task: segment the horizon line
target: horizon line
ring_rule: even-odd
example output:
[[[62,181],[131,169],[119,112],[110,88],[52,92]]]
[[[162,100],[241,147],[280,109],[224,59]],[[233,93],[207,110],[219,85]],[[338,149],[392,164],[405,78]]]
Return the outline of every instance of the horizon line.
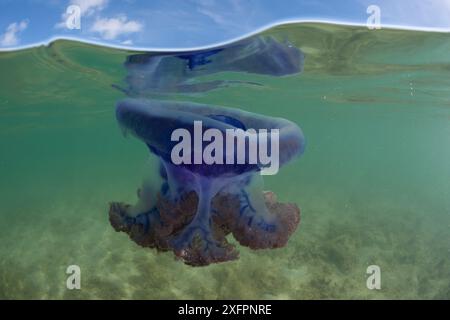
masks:
[[[368,28],[365,23],[359,23],[351,22],[315,19],[283,19],[267,24],[252,31],[243,34],[243,35],[226,40],[212,43],[207,45],[192,47],[177,48],[163,47],[136,47],[123,45],[117,44],[119,45],[94,40],[82,39],[78,37],[66,36],[55,36],[43,41],[16,47],[4,48],[0,48],[0,53],[5,52],[11,52],[31,49],[42,46],[48,46],[57,41],[62,40],[74,41],[80,43],[128,51],[149,52],[176,52],[195,51],[211,49],[231,44],[251,37],[277,27],[292,24],[305,24],[309,23],[341,26],[360,27]],[[385,25],[381,24],[380,29],[370,30],[374,32],[384,29],[393,30],[414,31],[440,33],[450,33],[450,28],[414,27],[410,26],[394,25],[387,24]]]

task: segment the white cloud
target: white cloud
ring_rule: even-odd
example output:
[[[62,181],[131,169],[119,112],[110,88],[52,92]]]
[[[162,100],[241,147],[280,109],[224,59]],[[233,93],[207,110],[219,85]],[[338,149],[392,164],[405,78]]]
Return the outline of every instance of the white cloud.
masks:
[[[99,11],[103,10],[107,6],[108,2],[108,0],[71,0],[69,5],[76,5],[80,7],[82,16],[83,15],[91,15],[96,12]]]
[[[205,7],[200,7],[196,10],[198,10],[198,12],[208,17],[214,22],[217,24],[222,25],[227,23],[227,21],[225,17]]]
[[[0,36],[0,46],[13,46],[19,43],[19,41],[18,34],[26,29],[28,25],[28,20],[21,20],[23,21],[11,23],[7,28],[5,33]]]
[[[70,0],[70,1],[67,6],[74,5],[79,6],[81,12],[81,16],[91,16],[95,13],[97,13],[101,11],[107,7],[108,3],[109,0]],[[68,19],[68,15],[65,11],[61,17],[61,21],[56,24],[54,28],[66,28],[66,20]]]
[[[389,0],[378,0],[377,4],[381,10],[381,20],[382,24],[390,24],[404,26],[429,27],[446,29],[450,28],[450,0],[399,0],[395,1]],[[375,1],[372,0],[358,0],[361,4],[367,7]]]
[[[92,27],[91,26],[91,31],[94,32],[99,33],[103,39],[108,40],[114,40],[119,36],[123,34],[127,34],[141,31],[143,26],[142,24],[138,22],[133,20],[129,20],[125,15],[120,15],[114,18],[97,18]]]
[[[232,29],[237,30],[244,30],[248,29],[247,23],[254,12],[253,11],[256,5],[253,1],[244,2],[239,0],[224,0],[220,1],[208,0],[195,0],[196,8],[197,12],[209,18],[218,26],[226,30]]]

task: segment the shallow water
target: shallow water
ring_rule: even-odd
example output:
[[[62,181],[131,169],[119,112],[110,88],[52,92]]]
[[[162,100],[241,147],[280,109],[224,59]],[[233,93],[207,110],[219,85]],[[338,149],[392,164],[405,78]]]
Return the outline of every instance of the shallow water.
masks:
[[[295,299],[330,298],[397,299],[401,298],[450,299],[450,48],[450,35],[412,31],[384,30],[372,31],[358,27],[311,24],[290,24],[264,32],[288,40],[305,52],[305,70],[301,75],[279,78],[233,73],[215,74],[207,79],[236,79],[264,85],[235,85],[187,97],[176,95],[171,98],[236,107],[258,113],[286,118],[300,125],[309,143],[302,158],[283,168],[277,175],[265,178],[265,188],[276,192],[280,200],[298,203],[302,211],[301,225],[284,249],[255,251],[239,246],[240,260],[201,268],[190,267],[174,259],[171,253],[159,253],[136,246],[124,233],[115,233],[108,221],[108,202],[113,201],[135,202],[137,189],[146,170],[148,153],[141,141],[123,137],[114,118],[114,105],[125,95],[112,85],[122,85],[126,72],[123,63],[130,52],[66,41],[57,41],[50,46],[0,54],[0,244],[0,298],[104,299],[221,298],[280,298]],[[66,290],[66,267],[73,264],[81,266],[81,290]],[[366,269],[370,264],[381,267],[381,290],[368,290]]]

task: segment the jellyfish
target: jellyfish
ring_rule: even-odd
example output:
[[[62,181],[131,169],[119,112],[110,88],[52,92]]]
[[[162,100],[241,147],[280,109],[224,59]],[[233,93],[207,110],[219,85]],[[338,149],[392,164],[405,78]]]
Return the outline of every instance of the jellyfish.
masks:
[[[154,248],[159,251],[171,251],[188,265],[201,266],[238,259],[238,249],[228,241],[232,235],[239,244],[254,249],[276,248],[285,246],[300,222],[300,210],[295,203],[280,203],[273,192],[263,190],[262,175],[276,173],[279,168],[302,154],[305,146],[304,136],[300,128],[294,123],[285,119],[270,117],[231,108],[180,101],[160,100],[160,94],[182,93],[186,96],[234,84],[262,85],[257,82],[220,79],[220,72],[232,72],[281,77],[300,73],[303,68],[304,55],[299,49],[286,42],[279,42],[274,37],[256,36],[238,42],[210,49],[171,53],[142,53],[129,56],[124,64],[128,72],[125,88],[116,87],[131,97],[117,103],[116,118],[124,133],[133,135],[143,142],[158,161],[158,165],[151,168],[158,179],[145,180],[138,192],[138,200],[135,206],[116,201],[110,204],[109,217],[111,224],[116,231],[127,233],[133,241],[144,247]],[[207,76],[217,75],[211,79]]]
[[[110,204],[109,219],[115,230],[127,233],[133,241],[144,247],[154,248],[160,251],[171,251],[186,264],[193,266],[203,266],[237,259],[239,255],[235,245],[229,243],[227,236],[232,235],[240,245],[255,249],[279,248],[284,246],[299,224],[301,211],[296,204],[278,202],[275,193],[262,190],[262,174],[274,162],[281,167],[302,154],[305,147],[305,140],[301,129],[289,120],[261,115],[234,108],[176,101],[165,101],[128,98],[118,103],[116,109],[116,118],[124,133],[134,135],[146,145],[150,153],[157,157],[160,166],[154,167],[159,179],[158,184],[144,183],[138,192],[138,202],[133,206],[118,201]],[[273,162],[266,161],[270,154]]]
[[[267,36],[255,36],[234,43],[215,48],[174,53],[142,53],[129,56],[125,64],[128,74],[126,81],[127,87],[123,88],[115,86],[131,96],[147,96],[158,93],[180,92],[185,93],[203,92],[232,84],[239,84],[262,85],[256,82],[236,80],[222,80],[214,79],[200,81],[199,77],[225,72],[241,72],[271,76],[283,76],[300,73],[303,69],[304,55],[301,50],[286,42],[279,42],[275,38]]]

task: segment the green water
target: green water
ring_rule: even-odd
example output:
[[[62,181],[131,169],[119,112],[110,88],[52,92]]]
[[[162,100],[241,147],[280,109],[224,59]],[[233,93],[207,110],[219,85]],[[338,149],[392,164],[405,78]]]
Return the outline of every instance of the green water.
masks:
[[[123,64],[129,52],[66,41],[57,41],[50,46],[0,54],[0,298],[69,299],[256,298],[272,299],[351,298],[373,299],[400,298],[450,299],[450,34],[387,30],[372,31],[358,27],[311,24],[291,24],[264,32],[282,38],[286,37],[306,54],[305,72],[298,76],[276,78],[228,73],[209,77],[258,81],[265,86],[233,86],[190,97],[177,96],[172,98],[237,107],[259,113],[287,118],[301,126],[309,143],[303,158],[281,169],[278,175],[265,178],[265,188],[276,192],[280,200],[298,203],[302,211],[301,225],[284,249],[255,251],[240,246],[240,260],[201,268],[192,268],[174,259],[172,253],[160,253],[139,247],[124,234],[114,232],[108,221],[108,201],[136,202],[136,190],[143,178],[148,151],[140,141],[123,138],[114,116],[114,104],[125,95],[111,86],[122,83],[126,73]],[[65,268],[73,264],[81,267],[81,290],[67,290]],[[381,267],[381,290],[368,290],[366,269],[370,264]]]

